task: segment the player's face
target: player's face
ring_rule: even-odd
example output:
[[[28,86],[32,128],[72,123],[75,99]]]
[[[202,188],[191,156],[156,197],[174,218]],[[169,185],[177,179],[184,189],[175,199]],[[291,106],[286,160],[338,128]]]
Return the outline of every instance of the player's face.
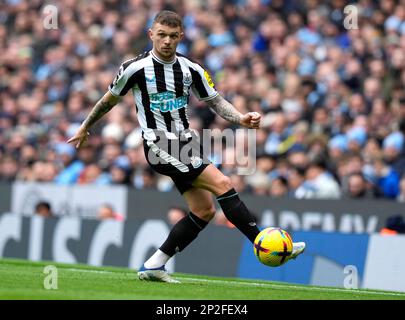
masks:
[[[154,51],[160,58],[164,60],[171,61],[175,55],[177,46],[182,39],[184,34],[179,26],[174,28],[169,26],[156,23],[149,31],[149,36],[153,44]]]

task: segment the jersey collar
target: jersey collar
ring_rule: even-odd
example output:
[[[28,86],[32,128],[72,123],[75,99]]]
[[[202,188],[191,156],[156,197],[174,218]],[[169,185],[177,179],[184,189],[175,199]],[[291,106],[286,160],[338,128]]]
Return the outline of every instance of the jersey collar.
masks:
[[[176,55],[172,61],[165,61],[159,58],[153,51],[153,48],[151,51],[151,54],[154,59],[160,63],[165,64],[172,64],[176,62],[177,58],[177,57]]]

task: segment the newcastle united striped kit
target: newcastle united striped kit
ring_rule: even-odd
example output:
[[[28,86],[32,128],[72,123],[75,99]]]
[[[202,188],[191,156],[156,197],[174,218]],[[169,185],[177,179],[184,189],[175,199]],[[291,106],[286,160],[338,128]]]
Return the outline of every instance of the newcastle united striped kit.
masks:
[[[149,140],[155,140],[156,136],[154,133],[156,130],[166,132],[171,136],[189,128],[187,112],[190,88],[199,100],[208,100],[213,98],[218,94],[208,73],[198,64],[191,61],[183,55],[177,54],[175,58],[172,62],[167,62],[160,60],[151,50],[125,62],[122,64],[116,77],[109,87],[110,92],[116,96],[124,96],[130,89],[133,93],[137,109],[138,119],[143,132],[144,139]]]
[[[215,98],[218,94],[208,73],[200,65],[177,53],[173,61],[167,62],[159,59],[151,50],[125,62],[121,66],[117,75],[109,87],[109,91],[115,96],[123,96],[131,90],[134,96],[138,118],[142,131],[146,159],[153,169],[157,172],[171,177],[179,191],[183,193],[192,187],[192,182],[205,168],[210,162],[204,154],[202,146],[196,134],[190,129],[187,113],[190,91],[191,90],[199,100],[205,101]]]

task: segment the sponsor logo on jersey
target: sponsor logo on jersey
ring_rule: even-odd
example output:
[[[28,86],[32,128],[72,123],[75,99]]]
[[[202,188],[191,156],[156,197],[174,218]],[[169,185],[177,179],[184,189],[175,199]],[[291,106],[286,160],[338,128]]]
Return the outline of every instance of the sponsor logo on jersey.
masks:
[[[176,98],[176,94],[174,92],[166,91],[167,92],[155,93],[150,95],[150,106],[152,111],[155,111],[159,110],[162,112],[169,112],[180,109],[186,106],[187,104],[187,96],[183,96]]]

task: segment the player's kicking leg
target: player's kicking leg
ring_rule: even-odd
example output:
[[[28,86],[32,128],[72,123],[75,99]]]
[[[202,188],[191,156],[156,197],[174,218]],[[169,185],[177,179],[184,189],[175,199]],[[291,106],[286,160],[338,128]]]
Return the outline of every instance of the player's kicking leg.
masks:
[[[211,192],[215,195],[227,219],[232,223],[253,243],[260,231],[257,226],[255,220],[232,186],[229,178],[224,175],[214,166],[210,164],[204,170],[193,182],[193,188],[183,194],[189,205],[191,211],[188,216],[179,221],[172,229],[168,237],[165,242],[156,252],[151,258],[147,260],[138,273],[139,278],[143,280],[169,282],[178,282],[169,276],[163,265],[177,252],[181,251],[193,241],[201,230],[205,228],[209,221],[215,215],[215,208],[212,199]],[[299,242],[293,244],[293,251],[289,259],[294,259],[305,251],[305,243]]]
[[[193,241],[213,217],[215,213],[215,208],[211,193],[202,189],[192,188],[182,194],[183,195],[189,207],[190,211],[189,215],[180,220],[172,229],[168,237],[163,244],[143,265],[138,272],[138,276],[140,280],[165,282],[172,283],[179,283],[179,281],[173,279],[165,269],[165,265],[170,258],[176,253],[181,251]]]
[[[305,251],[306,246],[305,242],[297,242],[293,243],[293,250],[291,255],[289,259],[295,259],[301,254]]]
[[[231,184],[230,179],[214,166],[210,164],[198,177],[192,185],[205,189],[213,193],[217,198],[217,200],[228,220],[232,223],[253,243],[260,231],[257,226],[254,218],[245,205],[240,199],[237,193]],[[305,251],[305,242],[298,242],[293,244],[293,251],[289,259],[295,259]]]

